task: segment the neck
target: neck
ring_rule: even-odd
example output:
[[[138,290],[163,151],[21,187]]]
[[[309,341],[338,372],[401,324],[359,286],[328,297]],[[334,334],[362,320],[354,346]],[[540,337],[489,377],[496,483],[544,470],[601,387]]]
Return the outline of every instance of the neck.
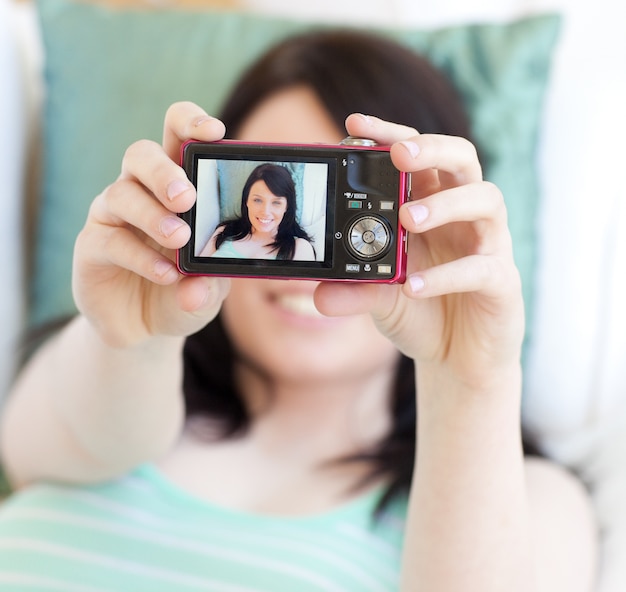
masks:
[[[267,242],[272,243],[276,238],[278,232],[262,232],[252,227],[250,234],[250,239],[256,242]]]
[[[347,376],[339,380],[335,377],[317,381],[294,378],[270,379],[243,361],[238,372],[240,390],[244,395],[252,417],[253,430],[282,449],[286,446],[305,447],[320,455],[335,459],[339,456],[353,454],[371,446],[384,437],[390,428],[389,398],[395,375],[394,368],[386,365],[359,376]]]

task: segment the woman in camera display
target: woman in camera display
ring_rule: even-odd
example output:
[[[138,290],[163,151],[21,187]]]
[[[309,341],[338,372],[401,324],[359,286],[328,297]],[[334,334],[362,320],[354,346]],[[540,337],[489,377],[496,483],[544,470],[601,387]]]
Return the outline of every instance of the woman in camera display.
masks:
[[[200,255],[227,258],[241,258],[295,260],[315,260],[315,252],[308,235],[296,220],[296,188],[292,175],[286,167],[268,163],[257,166],[249,176],[242,190],[241,207],[241,216],[219,225]]]

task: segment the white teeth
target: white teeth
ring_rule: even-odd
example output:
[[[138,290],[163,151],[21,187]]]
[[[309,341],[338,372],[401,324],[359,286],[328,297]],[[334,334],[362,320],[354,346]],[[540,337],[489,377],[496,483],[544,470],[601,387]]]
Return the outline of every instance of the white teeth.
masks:
[[[322,316],[315,307],[312,296],[308,295],[293,295],[281,295],[278,299],[279,304],[285,309],[300,315],[314,317],[320,317]]]

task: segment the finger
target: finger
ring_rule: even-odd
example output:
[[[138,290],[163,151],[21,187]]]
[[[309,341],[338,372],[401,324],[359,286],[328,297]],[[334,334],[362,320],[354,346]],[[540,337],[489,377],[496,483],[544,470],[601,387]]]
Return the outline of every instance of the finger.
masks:
[[[420,134],[414,128],[385,121],[376,117],[359,114],[352,114],[346,120],[346,130],[352,135],[373,139],[380,145],[391,146],[391,158],[398,169],[406,172],[419,173],[413,175],[413,194],[419,197],[435,192],[439,186],[447,187],[482,180],[482,171],[475,147],[467,140],[460,137],[431,134]]]
[[[94,222],[107,226],[130,226],[136,228],[149,237],[162,247],[169,249],[179,249],[187,243],[191,235],[191,231],[187,223],[170,211],[150,195],[143,186],[134,181],[117,181],[95,199],[90,210],[90,215]]]
[[[109,267],[116,272],[122,269],[129,271],[159,285],[170,285],[180,278],[176,265],[167,255],[152,247],[131,230],[125,227],[113,227],[94,224],[90,224],[78,235],[75,253],[89,253],[89,256],[77,256],[77,263],[89,266],[96,266]]]
[[[360,134],[364,137],[372,139],[384,146],[391,146],[392,157],[400,170],[411,172],[432,168],[461,176],[467,174],[467,182],[481,180],[482,177],[475,147],[466,138],[436,134],[420,134],[414,128],[385,121],[376,117],[359,114],[351,114],[346,121],[346,128],[351,135]]]
[[[357,137],[375,140],[380,146],[390,146],[397,142],[414,137],[418,135],[418,131],[414,128],[399,124],[391,123],[370,115],[362,114],[350,114],[346,120],[346,129],[350,135]]]
[[[493,297],[499,297],[519,292],[520,286],[520,277],[511,259],[507,257],[502,257],[479,255],[470,255],[409,275],[403,287],[404,294],[411,298],[429,298],[443,295],[476,292]]]
[[[182,311],[202,315],[213,311],[214,307],[220,306],[227,294],[230,288],[230,282],[227,278],[213,277],[188,276],[181,279],[177,292],[177,302]]]
[[[423,233],[456,222],[472,222],[472,234],[475,238],[475,243],[466,254],[486,254],[501,250],[511,251],[512,244],[507,223],[507,210],[502,194],[496,186],[485,181],[442,191],[429,197],[408,202],[401,207],[399,215],[402,226],[411,233]],[[456,239],[461,239],[460,232],[456,232]]]
[[[436,169],[442,188],[482,181],[482,170],[475,147],[465,138],[432,134],[425,134],[403,139],[392,146],[390,151],[393,163],[400,170],[410,172],[416,172]]]
[[[127,149],[123,159],[120,180],[130,180],[135,181],[146,188],[153,195],[170,211],[180,213],[188,210],[193,206],[196,196],[195,189],[187,177],[183,169],[171,160],[158,143],[147,140],[141,140],[134,143]]]
[[[326,316],[348,316],[358,314],[365,314],[380,309],[388,309],[394,300],[398,287],[390,285],[369,283],[355,283],[331,282],[321,282],[317,287],[314,294],[314,302],[319,312]]]
[[[176,163],[180,162],[180,151],[182,144],[188,140],[215,141],[222,139],[225,133],[225,126],[219,119],[210,116],[199,106],[191,102],[178,102],[169,107],[165,116],[163,135],[163,144],[166,154]]]
[[[222,303],[229,291],[230,283],[226,278],[203,277],[183,277],[176,285],[164,290],[159,297],[160,306],[153,309],[152,317],[147,322],[155,334],[176,335],[189,335],[199,330],[214,318],[219,311]],[[175,311],[182,313],[178,315]]]

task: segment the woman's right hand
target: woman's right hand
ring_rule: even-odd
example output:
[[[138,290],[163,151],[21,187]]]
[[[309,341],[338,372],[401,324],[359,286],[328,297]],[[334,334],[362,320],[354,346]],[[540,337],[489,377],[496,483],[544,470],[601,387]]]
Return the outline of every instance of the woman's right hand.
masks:
[[[106,343],[115,347],[128,347],[138,344],[155,335],[186,336],[200,329],[216,315],[228,291],[229,281],[223,278],[187,277],[180,274],[175,263],[175,251],[185,245],[190,237],[190,227],[176,215],[190,209],[195,202],[196,191],[178,163],[181,145],[187,140],[217,141],[223,137],[225,129],[220,121],[210,117],[196,105],[186,102],[173,104],[166,113],[162,146],[152,141],[142,140],[131,145],[125,153],[120,177],[93,200],[85,225],[76,240],[73,267],[73,292],[78,309],[91,323]]]

